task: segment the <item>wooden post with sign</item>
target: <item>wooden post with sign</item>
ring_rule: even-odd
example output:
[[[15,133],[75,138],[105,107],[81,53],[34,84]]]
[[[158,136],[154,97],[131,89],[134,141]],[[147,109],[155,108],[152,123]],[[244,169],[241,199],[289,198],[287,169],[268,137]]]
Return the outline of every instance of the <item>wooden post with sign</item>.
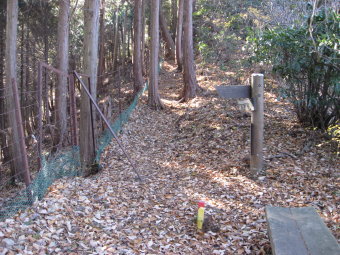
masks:
[[[251,173],[253,177],[256,177],[263,167],[263,144],[264,134],[263,136],[264,128],[264,99],[263,95],[264,91],[264,78],[263,74],[252,74],[251,81],[251,96],[252,102],[254,106],[254,110],[251,115],[251,148],[250,167]]]
[[[263,95],[264,91],[264,78],[263,74],[252,74],[251,81],[251,86],[242,85],[224,86],[216,86],[216,89],[220,97],[228,99],[235,99],[244,98],[243,100],[239,100],[238,103],[241,107],[251,111],[251,147],[250,168],[252,177],[255,178],[263,168],[263,152],[264,112],[264,99]]]

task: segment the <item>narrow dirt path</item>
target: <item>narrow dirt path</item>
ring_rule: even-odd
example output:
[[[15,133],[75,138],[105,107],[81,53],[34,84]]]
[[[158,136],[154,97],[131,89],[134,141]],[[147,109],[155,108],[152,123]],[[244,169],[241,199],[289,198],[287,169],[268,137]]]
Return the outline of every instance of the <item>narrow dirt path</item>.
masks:
[[[266,166],[267,174],[255,181],[248,179],[248,167],[246,158],[249,154],[249,115],[237,109],[235,102],[223,100],[215,96],[213,86],[223,81],[203,71],[198,79],[207,92],[186,104],[176,103],[181,87],[181,77],[170,64],[165,63],[161,78],[161,91],[166,107],[165,111],[152,111],[147,107],[145,94],[120,136],[127,150],[137,164],[144,181],[140,183],[114,140],[102,158],[103,171],[89,178],[62,179],[54,184],[46,197],[31,208],[0,225],[0,253],[45,254],[270,254],[264,211],[265,205],[294,206],[315,206],[334,233],[339,223],[337,196],[336,162],[327,150],[321,150],[315,144],[307,146],[311,141],[297,122],[288,103],[277,101],[273,94],[266,92],[266,140],[265,155],[268,159]],[[203,234],[198,232],[194,223],[198,200],[204,200],[207,204],[208,223]]]

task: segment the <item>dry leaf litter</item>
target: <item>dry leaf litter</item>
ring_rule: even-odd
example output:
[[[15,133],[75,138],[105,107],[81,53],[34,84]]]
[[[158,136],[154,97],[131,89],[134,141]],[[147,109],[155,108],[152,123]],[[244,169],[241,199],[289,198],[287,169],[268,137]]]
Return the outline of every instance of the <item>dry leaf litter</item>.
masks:
[[[296,120],[291,104],[277,100],[276,96],[269,91],[265,93],[266,102],[265,111],[265,169],[255,181],[249,178],[250,128],[250,115],[238,109],[235,101],[218,98],[213,87],[223,82],[218,75],[214,76],[215,70],[203,69],[198,77],[199,84],[206,90],[200,96],[184,104],[176,103],[182,87],[181,76],[171,64],[165,63],[161,76],[161,91],[166,107],[165,111],[152,111],[146,104],[146,93],[119,137],[136,163],[144,182],[139,182],[117,144],[113,141],[102,158],[103,171],[89,178],[60,179],[53,184],[45,198],[26,210],[0,224],[0,254],[270,254],[270,245],[268,240],[264,209],[266,205],[283,206],[314,206],[335,236],[339,240],[339,162],[329,145],[318,144],[316,134],[301,127]],[[198,200],[207,202],[204,232],[197,231],[195,220]]]

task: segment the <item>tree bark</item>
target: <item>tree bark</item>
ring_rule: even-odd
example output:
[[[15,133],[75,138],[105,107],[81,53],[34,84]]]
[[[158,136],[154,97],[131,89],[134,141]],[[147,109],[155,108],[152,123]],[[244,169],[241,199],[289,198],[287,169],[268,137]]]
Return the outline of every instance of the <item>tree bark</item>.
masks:
[[[57,127],[57,134],[55,143],[58,147],[63,145],[67,129],[67,87],[68,83],[66,74],[68,73],[69,59],[69,26],[70,4],[70,0],[59,0],[59,6],[60,10],[59,11],[58,30],[57,37],[58,42],[57,61],[57,66],[59,70],[64,71],[65,75],[58,74],[58,77],[56,91],[56,103],[57,115],[56,113],[57,121],[56,120]]]
[[[0,131],[4,131],[7,127],[4,114],[5,112],[5,104],[4,81],[4,68],[5,46],[5,37],[6,15],[6,2],[4,1],[0,3]],[[9,152],[7,142],[7,136],[5,132],[1,132],[0,135],[0,164],[5,165],[9,159]],[[3,174],[0,170],[0,181],[2,178],[2,174]]]
[[[171,3],[171,23],[170,28],[173,40],[175,41],[176,35],[177,19],[177,15],[178,9],[177,4],[178,0],[172,0]]]
[[[20,99],[21,105],[25,106],[24,105],[25,86],[25,71],[24,73],[25,67],[24,49],[25,43],[25,24],[24,22],[20,22],[20,20],[17,22],[22,25],[20,27],[19,33],[21,33],[20,46],[20,85],[19,87],[21,91],[20,94],[21,95]],[[22,16],[21,14],[20,16]],[[23,21],[23,18],[22,19]]]
[[[147,70],[146,72],[145,54],[145,30],[146,22],[145,18],[146,4],[147,0],[142,0],[142,46],[141,55],[142,61],[141,59],[142,65],[142,70],[143,76],[146,75]]]
[[[148,90],[148,103],[150,107],[157,110],[163,108],[158,89],[159,77],[159,22],[160,4],[160,0],[151,0],[151,45],[150,68],[150,76],[149,81],[150,79]]]
[[[25,62],[26,66],[25,67],[25,78],[26,82],[25,87],[26,91],[30,91],[30,81],[31,77],[30,66],[31,66],[30,59],[31,55],[30,44],[30,30],[26,29],[25,49],[26,53]],[[24,126],[28,136],[31,136],[33,132],[32,128],[32,124],[33,124],[30,120],[30,112],[33,110],[26,106],[32,105],[35,102],[32,102],[31,97],[27,94],[29,93],[25,93],[24,98],[24,102],[23,107],[25,107],[23,115],[24,121]],[[26,15],[26,22],[29,23],[30,19],[30,17],[28,13]]]
[[[196,97],[197,89],[199,89],[196,78],[194,58],[193,47],[193,35],[192,12],[192,8],[193,0],[187,0],[184,4],[184,22],[183,55],[183,74],[184,86],[181,101],[183,102],[187,101],[192,98]]]
[[[119,34],[119,28],[118,30],[119,22],[119,6],[117,6],[115,20],[115,25],[114,40],[114,44],[113,61],[113,71],[114,69],[115,71],[118,60],[118,54],[119,46],[118,48]]]
[[[134,83],[134,91],[135,95],[138,91],[140,91],[143,86],[142,62],[142,50],[141,52],[142,46],[142,13],[142,0],[135,0],[134,3],[134,56],[133,61]]]
[[[87,78],[85,84],[90,90],[93,97],[96,98],[98,55],[99,14],[100,0],[85,0],[84,11],[84,54],[83,59],[84,73],[90,76],[90,85]],[[92,127],[95,127],[95,120],[93,112],[91,114],[90,99],[83,90],[81,93],[81,98],[80,131],[80,157],[84,176],[91,174],[91,167],[94,163],[95,157],[94,139],[93,135],[94,131]],[[92,114],[93,118],[90,118]]]
[[[132,42],[131,44],[132,37],[130,29],[127,29],[126,34],[127,32],[127,56],[129,60],[131,56],[131,52],[130,50],[131,46]]]
[[[184,0],[179,0],[178,15],[177,27],[176,38],[176,61],[178,68],[176,68],[180,71],[182,71],[183,67],[183,49],[182,45],[183,27],[183,18],[184,4]]]
[[[160,10],[159,20],[161,28],[162,34],[163,39],[164,39],[168,55],[169,55],[171,59],[175,60],[176,55],[175,50],[175,44],[168,29],[167,21],[166,20],[162,10]]]
[[[17,86],[13,87],[13,83],[17,84],[17,72],[16,67],[17,63],[16,59],[17,51],[16,47],[17,37],[18,15],[18,0],[8,0],[7,5],[6,37],[5,70],[6,74],[6,109],[8,113],[8,119],[11,130],[12,138],[10,148],[11,146],[11,154],[12,165],[17,176],[25,181],[26,185],[28,186],[30,182],[30,176],[28,171],[26,150],[22,124],[19,120],[21,120],[20,108],[16,108],[15,106],[20,107],[19,98],[14,96],[14,92],[18,94]]]
[[[105,17],[105,0],[101,0],[101,5],[99,23],[100,23],[99,38],[99,53],[98,72],[98,77],[99,75],[98,81],[98,85],[99,91],[103,84],[104,79],[103,75],[105,71]]]
[[[123,21],[122,30],[122,63],[124,67],[126,63],[127,49],[127,44],[126,42],[128,26],[126,25],[128,25],[127,21],[128,21],[127,13],[127,9],[125,9]]]

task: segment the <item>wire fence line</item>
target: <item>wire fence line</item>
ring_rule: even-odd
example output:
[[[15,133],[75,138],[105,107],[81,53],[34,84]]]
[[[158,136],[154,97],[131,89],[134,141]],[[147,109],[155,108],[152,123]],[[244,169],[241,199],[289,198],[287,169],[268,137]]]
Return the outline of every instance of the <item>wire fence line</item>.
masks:
[[[18,95],[21,105],[19,110],[22,117],[22,125],[24,132],[22,139],[27,152],[28,168],[31,181],[29,185],[25,187],[22,183],[23,178],[21,172],[15,172],[13,165],[16,161],[21,159],[21,156],[16,157],[12,157],[11,149],[20,145],[12,139],[13,133],[7,119],[10,114],[14,114],[17,109],[12,110],[8,110],[4,107],[0,109],[0,189],[2,194],[0,197],[0,220],[3,220],[13,215],[19,210],[30,206],[33,202],[42,198],[51,184],[58,178],[77,176],[81,175],[81,169],[78,143],[79,137],[72,137],[79,134],[79,127],[76,123],[80,117],[80,92],[76,83],[73,89],[73,99],[69,85],[67,96],[67,128],[64,143],[61,145],[55,142],[57,127],[56,109],[55,104],[56,84],[49,82],[49,77],[52,73],[52,68],[42,80],[42,84],[38,84],[30,90],[25,91],[20,87],[18,91]],[[111,123],[111,127],[117,134],[121,129],[123,124],[127,122],[129,116],[136,106],[139,97],[144,90],[139,93],[133,100],[131,104],[122,112],[122,106],[112,105],[112,101],[121,102],[121,98],[115,98],[125,93],[112,93],[116,90],[122,90],[121,85],[119,80],[106,85],[105,89],[106,93],[100,97],[109,97],[111,105],[107,106],[103,102],[99,105]],[[113,137],[109,131],[104,129],[102,123],[97,123],[96,129],[96,159],[99,163],[100,156]],[[5,100],[8,94],[0,96],[0,102]],[[27,96],[36,99],[27,103]],[[115,107],[115,109],[105,109],[109,107]],[[72,104],[76,108],[72,109]],[[117,117],[115,122],[113,117]],[[96,115],[96,119],[100,118]]]

